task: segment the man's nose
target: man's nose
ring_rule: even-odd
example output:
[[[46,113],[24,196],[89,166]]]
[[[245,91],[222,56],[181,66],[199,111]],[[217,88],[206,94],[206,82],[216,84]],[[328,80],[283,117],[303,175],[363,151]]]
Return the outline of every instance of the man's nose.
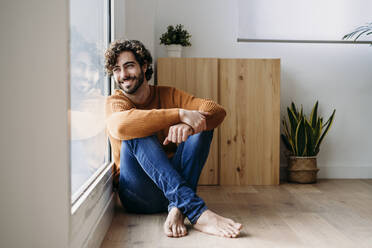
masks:
[[[128,75],[128,73],[126,69],[122,69],[124,70],[121,70],[121,76],[120,74],[121,78],[121,79],[125,79]]]

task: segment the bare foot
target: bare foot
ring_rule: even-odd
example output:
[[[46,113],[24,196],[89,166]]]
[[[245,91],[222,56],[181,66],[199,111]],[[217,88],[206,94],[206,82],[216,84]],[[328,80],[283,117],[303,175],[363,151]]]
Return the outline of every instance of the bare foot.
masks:
[[[169,237],[181,237],[187,235],[187,230],[185,225],[184,224],[184,220],[185,218],[182,213],[178,208],[174,207],[173,207],[168,214],[167,218],[164,224],[164,230],[165,234]]]
[[[205,233],[224,237],[234,238],[238,236],[242,228],[242,224],[234,222],[233,220],[226,218],[223,217],[209,210],[205,210],[198,219],[196,223],[193,227],[198,230]]]

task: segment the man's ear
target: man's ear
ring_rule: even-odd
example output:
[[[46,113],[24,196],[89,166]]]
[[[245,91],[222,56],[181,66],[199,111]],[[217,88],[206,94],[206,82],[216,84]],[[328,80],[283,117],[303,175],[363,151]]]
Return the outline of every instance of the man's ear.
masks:
[[[142,69],[145,74],[147,70],[147,63],[145,63],[142,65]]]

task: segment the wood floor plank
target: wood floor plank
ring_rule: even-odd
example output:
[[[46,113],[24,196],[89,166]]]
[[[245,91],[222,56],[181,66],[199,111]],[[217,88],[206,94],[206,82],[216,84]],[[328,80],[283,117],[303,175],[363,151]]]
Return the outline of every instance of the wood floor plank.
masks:
[[[319,215],[315,213],[295,213],[297,214],[283,216],[283,220],[289,225],[296,234],[302,241],[305,245],[312,247],[353,247],[353,242],[344,235],[338,230]]]
[[[353,212],[349,212],[343,213],[341,218],[339,213],[331,211],[327,212],[319,213],[320,217],[321,216],[329,223],[339,230],[347,237],[352,240],[360,247],[370,248],[372,243],[372,237],[371,235],[372,231],[372,227],[371,222],[369,222],[364,219],[357,216]]]
[[[102,244],[101,248],[142,247],[160,248],[175,247],[187,248],[224,247],[254,247],[258,248],[285,247],[355,247],[368,248],[372,247],[372,180],[344,179],[320,180],[315,184],[296,184],[284,183],[278,186],[207,186],[199,187],[197,193],[203,198],[210,209],[222,215],[233,219],[243,224],[244,228],[239,239],[230,239],[211,236],[197,231],[187,221],[188,235],[182,238],[169,238],[164,235],[162,227],[166,217],[166,213],[147,215],[134,214],[126,213],[118,202],[112,224]]]

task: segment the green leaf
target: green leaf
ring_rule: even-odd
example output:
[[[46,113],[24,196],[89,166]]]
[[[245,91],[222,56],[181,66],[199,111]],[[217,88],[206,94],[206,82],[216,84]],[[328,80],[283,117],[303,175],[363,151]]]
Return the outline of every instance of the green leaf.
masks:
[[[173,25],[169,25],[167,28],[167,32],[163,33],[161,36],[160,40],[160,44],[168,45],[175,44],[179,44],[183,46],[191,46],[190,40],[191,36],[188,32],[188,31],[183,29],[183,25],[179,24],[174,27]]]
[[[294,138],[296,133],[296,129],[298,124],[298,121],[294,112],[289,108],[287,108],[289,122],[291,129],[291,137],[293,137]]]
[[[322,127],[325,127],[327,124],[328,126],[328,124],[330,120],[329,118],[325,124],[324,123]]]
[[[364,31],[359,33],[359,35],[357,35],[357,37],[353,40],[357,40],[360,36],[369,31],[370,30],[366,30]]]
[[[283,124],[284,132],[288,135],[289,135],[289,131],[287,123],[285,119],[283,119],[282,124]]]
[[[295,115],[297,120],[299,119],[299,115],[296,107],[293,101],[291,104],[291,109],[294,114]]]
[[[315,128],[317,124],[317,120],[318,116],[317,117],[318,107],[318,101],[317,101],[314,106],[311,113],[310,118],[311,127]]]
[[[310,118],[307,118],[306,114],[303,111],[303,106],[301,105],[300,113],[297,110],[296,106],[292,101],[291,106],[287,107],[288,119],[288,123],[284,116],[283,119],[283,127],[284,133],[281,137],[287,149],[291,151],[293,155],[300,156],[316,156],[319,152],[320,145],[324,138],[328,132],[334,120],[335,110],[324,125],[323,117],[319,116],[318,110],[319,104],[317,100],[311,112]]]
[[[282,134],[281,133],[281,137],[283,141],[283,142],[288,150],[291,151],[292,149],[291,145],[288,140],[286,136]]]
[[[316,147],[319,140],[322,130],[322,119],[320,118],[318,118],[317,124],[315,129],[314,132],[314,137],[315,145]]]
[[[307,138],[307,149],[306,147],[307,152],[306,156],[314,156],[315,144],[315,140],[314,131],[309,121],[307,120],[305,120],[305,130]]]
[[[321,138],[320,138],[318,143],[317,144],[316,150],[317,149],[319,149],[321,143],[327,133],[332,125],[334,118],[336,110],[334,110],[332,114],[328,120],[327,122],[328,124],[326,127],[326,128],[321,136]]]
[[[295,155],[300,156],[304,156],[304,155],[306,151],[307,137],[306,138],[305,128],[304,119],[302,118],[299,123],[296,130],[296,141],[295,139],[297,154]]]
[[[360,38],[360,36],[364,34],[367,35],[371,34],[372,32],[370,32],[372,29],[372,21],[371,23],[367,23],[367,24],[356,28],[356,29],[349,33],[345,35],[344,35],[342,39],[350,39],[356,35],[357,35],[355,39],[353,40],[355,41]],[[367,32],[369,33],[366,33]]]
[[[287,123],[284,118],[283,120],[284,132],[284,133],[290,146],[291,147],[287,149],[290,150],[294,155],[295,153],[295,149],[293,140],[293,136],[291,136],[288,129]]]

